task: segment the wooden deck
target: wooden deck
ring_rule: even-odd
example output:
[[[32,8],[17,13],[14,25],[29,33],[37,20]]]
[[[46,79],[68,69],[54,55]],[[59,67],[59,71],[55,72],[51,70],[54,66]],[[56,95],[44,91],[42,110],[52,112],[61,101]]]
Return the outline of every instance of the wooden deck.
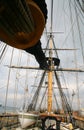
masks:
[[[11,113],[11,114],[6,113],[4,114],[0,114],[0,129],[2,129],[4,127],[8,128],[10,130],[12,128],[16,128],[20,126],[20,123],[18,119],[18,114]],[[84,117],[77,116],[73,116],[73,123],[74,127],[78,127],[82,129],[80,130],[84,130]],[[57,114],[52,114],[48,115],[48,112],[47,114],[45,113],[41,113],[40,115],[40,119],[44,118],[44,117],[48,116],[52,116],[58,119],[63,119],[61,120],[65,122],[66,121],[66,117],[62,115],[57,115],[59,114],[55,115]]]
[[[81,128],[81,130],[84,130],[84,117],[78,116],[72,116],[73,127],[74,126],[76,128]],[[51,114],[45,113],[41,113],[40,116],[41,119],[47,117],[48,116],[55,117],[58,121],[59,119],[63,122],[67,122],[67,117],[63,115],[57,114]],[[70,120],[69,119],[69,121],[70,121]]]
[[[74,126],[77,127],[82,128],[80,129],[84,130],[84,117],[76,116],[74,116],[73,119]]]
[[[19,120],[18,119],[18,115],[16,114],[12,114],[14,113],[10,114],[4,113],[6,114],[0,114],[0,129],[2,129],[4,127],[11,129],[11,128],[15,128],[19,126],[20,126]]]

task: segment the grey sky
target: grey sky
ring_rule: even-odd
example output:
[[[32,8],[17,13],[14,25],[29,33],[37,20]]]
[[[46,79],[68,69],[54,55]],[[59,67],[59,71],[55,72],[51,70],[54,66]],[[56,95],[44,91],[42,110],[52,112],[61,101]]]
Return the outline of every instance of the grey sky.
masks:
[[[64,51],[60,50],[58,51],[58,55],[61,61],[60,66],[64,68],[76,68],[84,69],[83,55],[84,53],[84,21],[84,14],[80,9],[80,8],[77,3],[75,5],[74,0],[53,0],[53,7],[52,32],[63,32],[61,33],[53,33],[54,39],[55,44],[57,48],[61,48],[61,49],[65,48],[69,48],[73,49],[74,48],[78,50],[72,51]],[[67,72],[63,73],[59,72],[60,79],[64,88],[65,85],[63,79],[65,77],[66,84],[69,90],[70,95],[70,97],[74,89],[74,91],[76,94],[74,97],[73,104],[73,108],[74,106],[78,107],[76,97],[77,99],[77,80],[78,82],[79,93],[80,101],[80,107],[83,108],[84,108],[84,81],[83,76],[84,78],[84,73],[77,73]],[[25,81],[26,70],[18,70],[18,73],[16,69],[12,70],[11,70],[9,86],[8,94],[9,93],[7,104],[9,105],[13,105],[14,101],[13,102],[14,97],[15,87],[18,87],[18,95],[17,97],[18,99],[17,105],[18,103],[21,102],[20,107],[23,102],[24,93]],[[3,65],[9,65],[10,63],[11,56],[12,52],[12,47],[8,47],[8,49],[4,58],[0,65],[0,101],[3,105],[5,102],[5,97],[8,79],[8,75],[9,69]],[[21,50],[20,52],[18,49],[14,49],[14,55],[12,60],[12,64],[15,65],[20,65],[27,66],[25,65],[32,66],[38,66],[38,64],[35,60],[34,57],[29,54],[28,54]],[[48,9],[48,17],[46,26],[47,32],[50,32],[51,26],[51,4],[52,0],[46,0],[47,5]],[[34,72],[33,70],[28,70],[30,71],[27,76],[27,80],[28,78],[26,85],[28,85],[29,89],[29,92],[31,92],[32,88],[29,88],[33,85],[34,81],[34,78],[37,72],[38,71]],[[42,42],[42,47],[44,48],[47,42],[48,37],[47,36],[45,32],[46,32],[44,29],[44,32],[41,38]],[[17,86],[18,79],[19,81],[18,85]],[[17,74],[17,78],[15,78],[16,76]],[[78,77],[78,79],[75,78]],[[28,65],[27,63],[28,60]],[[76,9],[75,7],[76,5]],[[70,11],[71,9],[71,13]],[[71,18],[72,16],[72,20]],[[19,55],[19,59],[18,57]]]

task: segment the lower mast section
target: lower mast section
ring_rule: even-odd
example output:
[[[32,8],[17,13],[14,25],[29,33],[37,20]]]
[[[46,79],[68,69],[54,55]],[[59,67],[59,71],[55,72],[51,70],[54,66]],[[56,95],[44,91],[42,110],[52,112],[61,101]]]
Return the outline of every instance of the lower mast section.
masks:
[[[52,71],[49,71],[48,74],[48,112],[50,113],[52,110]]]

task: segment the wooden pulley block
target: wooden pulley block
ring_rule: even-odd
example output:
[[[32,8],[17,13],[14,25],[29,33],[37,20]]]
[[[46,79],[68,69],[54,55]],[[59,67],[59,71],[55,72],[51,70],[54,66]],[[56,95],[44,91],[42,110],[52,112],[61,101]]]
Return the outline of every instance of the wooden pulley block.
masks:
[[[34,24],[34,30],[29,32],[25,32],[22,30],[19,32],[15,32],[14,34],[10,35],[6,32],[8,32],[8,30],[3,29],[1,25],[0,26],[0,40],[4,42],[13,47],[20,49],[24,49],[34,46],[40,38],[43,32],[45,25],[45,21],[44,16],[42,12],[38,6],[31,0],[26,0],[26,1],[28,4],[31,14],[33,18]],[[3,5],[2,8],[0,11],[0,14],[3,10]]]

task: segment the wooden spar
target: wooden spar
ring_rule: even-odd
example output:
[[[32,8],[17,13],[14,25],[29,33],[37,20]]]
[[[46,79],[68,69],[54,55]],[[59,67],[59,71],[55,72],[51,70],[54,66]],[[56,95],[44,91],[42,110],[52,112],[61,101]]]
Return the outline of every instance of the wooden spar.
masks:
[[[50,42],[49,47],[50,45],[49,49],[50,47],[49,56],[51,62],[50,65],[50,71],[48,71],[48,112],[50,113],[52,110],[52,86],[53,78],[52,80],[53,75],[52,66],[52,39],[50,37]]]
[[[84,69],[74,68],[59,68],[53,69],[52,67],[52,71],[63,71],[70,72],[68,71],[73,72],[84,72]],[[9,68],[22,69],[28,69],[41,70],[39,67],[35,67],[23,66],[17,66],[13,65],[15,66],[4,65]]]
[[[51,50],[54,50],[64,51],[68,51],[71,50],[69,51],[79,50],[79,49],[67,48],[58,48],[54,49]],[[43,48],[43,50],[50,50],[50,49]]]

